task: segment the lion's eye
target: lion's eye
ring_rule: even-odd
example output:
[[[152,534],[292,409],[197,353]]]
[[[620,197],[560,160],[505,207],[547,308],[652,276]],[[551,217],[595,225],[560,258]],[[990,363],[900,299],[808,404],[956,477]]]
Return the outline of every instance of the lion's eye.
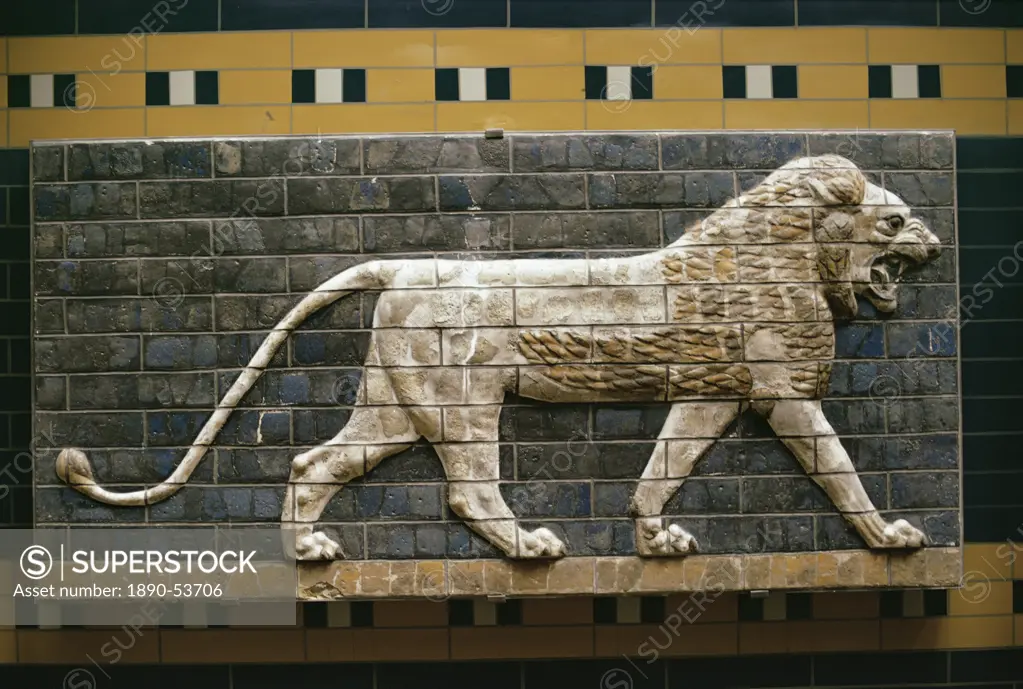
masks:
[[[894,215],[887,218],[887,222],[892,230],[898,231],[903,227],[904,221],[902,217],[897,215]]]

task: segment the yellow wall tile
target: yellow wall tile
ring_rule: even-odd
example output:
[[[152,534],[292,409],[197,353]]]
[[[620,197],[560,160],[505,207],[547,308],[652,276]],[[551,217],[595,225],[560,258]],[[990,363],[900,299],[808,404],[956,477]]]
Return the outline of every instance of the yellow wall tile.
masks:
[[[219,103],[226,105],[234,105],[276,103],[290,104],[292,100],[292,78],[290,70],[226,70],[219,73]]]
[[[431,31],[326,31],[322,32],[295,32],[294,37],[294,68],[341,67],[432,67],[434,63],[434,37]]]
[[[279,32],[188,34],[160,34],[147,37],[148,55],[147,69],[151,71],[166,70],[210,70],[240,68],[256,69],[265,68],[291,68],[291,33]]]
[[[266,630],[235,628],[231,629],[161,630],[160,635],[162,663],[229,663],[234,662],[277,663],[302,662],[305,658],[304,629]]]
[[[9,145],[14,146],[14,144],[8,144],[8,115],[6,110],[0,110],[0,147],[5,147]]]
[[[583,31],[577,30],[459,30],[437,31],[437,67],[472,67],[533,65],[584,64]]]
[[[95,37],[57,37],[9,38],[10,73],[53,73],[92,72],[102,75],[118,73],[122,71],[145,71],[145,41],[139,37],[124,35]]]
[[[653,76],[655,98],[668,100],[673,99],[721,99],[723,95],[722,70],[720,66],[682,66],[658,65],[654,71]]]
[[[858,620],[828,621],[815,620],[805,621],[739,623],[739,654],[824,652],[877,650],[880,644],[879,620]]]
[[[1012,613],[1013,606],[1011,581],[990,581],[984,582],[968,577],[963,588],[949,592],[949,614],[955,616],[994,615],[1007,615]]]
[[[1023,614],[1014,615],[1014,642],[1016,646],[1023,646]]]
[[[731,129],[813,129],[866,128],[868,124],[868,112],[867,101],[850,101],[744,100],[725,101],[725,127]]]
[[[1004,135],[1006,127],[1006,100],[948,100],[914,99],[898,100],[876,99],[870,101],[870,127],[878,129],[955,129],[958,135],[974,135],[983,134]]]
[[[883,650],[964,649],[969,648],[985,648],[1012,645],[1013,619],[1010,615],[1000,616],[968,617],[936,617],[907,619],[881,619],[881,638]]]
[[[828,592],[813,594],[813,616],[817,619],[869,619],[879,617],[879,598],[877,593],[871,592]]]
[[[857,28],[774,28],[766,29],[753,28],[749,29],[723,29],[723,55],[725,64],[795,64],[818,63],[859,63],[866,61],[866,43],[864,37],[865,30]]]
[[[403,103],[410,102],[433,102],[435,98],[435,73],[433,69],[368,69],[366,74],[367,102],[378,102]]]
[[[151,137],[172,136],[268,135],[290,133],[290,106],[226,106],[200,107],[153,107],[147,109],[147,135]]]
[[[822,98],[827,99],[868,98],[868,70],[866,65],[844,65],[838,66],[826,65],[800,65],[798,69],[798,94],[800,98]]]
[[[0,663],[12,664],[17,662],[17,638],[15,630],[11,629],[0,630]]]
[[[1004,32],[1000,29],[912,28],[873,28],[868,30],[868,61],[875,64],[940,64],[963,63],[1003,63],[1005,56]]]
[[[145,111],[141,109],[96,109],[88,111],[70,110],[62,108],[10,110],[10,147],[27,147],[31,140],[48,139],[111,138],[145,137]]]
[[[580,100],[585,98],[585,71],[580,65],[571,67],[518,67],[510,69],[511,97],[515,101],[538,100]]]
[[[526,658],[557,658],[592,657],[594,647],[593,628],[589,626],[565,627],[528,627],[498,626],[494,627],[451,628],[451,660]]]
[[[707,63],[720,64],[721,46],[721,30],[704,28],[691,33],[679,27],[673,27],[668,29],[606,30],[585,30],[585,48],[586,64],[597,65],[628,65],[645,66],[663,64],[692,64]]]
[[[7,107],[7,78],[0,78],[0,110]]]
[[[522,623],[526,625],[593,624],[593,602],[590,598],[572,597],[574,598],[546,599],[523,599],[522,604]]]
[[[449,656],[449,629],[366,629],[360,631],[353,636],[355,656],[362,662],[402,660],[403,661],[446,660]],[[430,601],[435,607],[446,610],[446,608]]]
[[[669,615],[675,614],[684,619],[687,624],[701,624],[724,622],[736,622],[738,615],[738,594],[726,592],[709,593],[706,597],[698,593],[677,594],[668,596],[665,605]]]
[[[964,573],[976,573],[971,578],[994,580],[1006,580],[1012,578],[1012,565],[1015,558],[1012,546],[1008,544],[967,543],[964,547]],[[1019,554],[1023,556],[1023,546],[1020,546]]]
[[[124,73],[113,75],[103,74],[80,73],[76,75],[78,87],[76,101],[79,109],[138,106],[145,106],[145,75],[141,73]]]
[[[982,66],[978,65],[943,65],[941,69],[941,89],[943,98],[1006,98],[1006,74],[1005,67],[1001,65]]]
[[[356,660],[354,649],[354,635],[363,631],[362,629],[356,630],[341,628],[335,628],[319,629],[306,629],[306,660],[310,662],[343,662]]]
[[[1023,30],[1017,29],[1015,30],[1006,30],[1007,60],[1007,64],[1018,64],[1023,63]]]
[[[565,130],[580,130],[585,128],[583,103],[559,103],[501,102],[483,102],[437,103],[437,131],[480,131],[490,128],[501,128],[511,131]]]
[[[396,132],[434,132],[434,104],[409,105],[346,104],[348,105],[295,105],[292,110],[292,133],[299,134],[321,133],[326,134]]]
[[[617,102],[613,101],[586,101],[586,129],[597,130],[692,129],[720,129],[722,125],[722,105],[720,101],[711,102],[703,101],[681,101],[669,102],[647,101]],[[619,107],[628,104],[627,108]]]
[[[735,622],[731,623],[691,625],[684,623],[674,633],[664,626],[644,625],[602,625],[594,628],[594,655],[601,657],[633,656],[655,650],[662,656],[707,655],[735,655],[738,647]],[[671,633],[673,637],[670,647],[663,650],[657,649],[650,641],[651,637],[658,639],[661,646],[665,645],[665,635]]]
[[[95,655],[103,646],[112,640],[112,632],[107,630],[36,630],[27,629],[18,631],[18,663],[42,663],[49,664],[58,663],[85,666],[88,662],[88,655]],[[131,648],[121,648],[122,658],[117,662],[132,663],[156,663],[160,661],[158,637],[156,629],[142,631],[133,638],[117,637],[125,645],[132,643]]]
[[[447,605],[438,605],[435,601],[379,601],[374,603],[374,627],[446,627],[448,623]]]
[[[0,36],[0,73],[5,73],[7,70],[7,39]]]

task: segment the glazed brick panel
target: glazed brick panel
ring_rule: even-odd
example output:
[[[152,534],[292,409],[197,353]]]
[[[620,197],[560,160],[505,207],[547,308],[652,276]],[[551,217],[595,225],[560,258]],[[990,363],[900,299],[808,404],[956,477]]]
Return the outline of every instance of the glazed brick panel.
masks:
[[[511,257],[596,258],[659,248],[794,157],[838,152],[856,162],[870,180],[901,196],[948,248],[935,262],[904,276],[896,312],[885,316],[861,299],[859,315],[836,331],[836,356],[823,406],[875,504],[888,519],[904,517],[924,530],[935,547],[960,544],[959,371],[956,331],[955,174],[953,138],[942,134],[668,134],[517,136],[503,139],[451,136],[81,143],[33,148],[35,425],[89,452],[98,482],[121,489],[152,484],[166,477],[270,330],[307,292],[346,268],[371,260],[440,257],[479,261]],[[347,421],[360,387],[377,294],[366,292],[346,296],[297,328],[241,403],[187,487],[163,503],[130,510],[99,505],[61,485],[55,473],[55,447],[37,457],[36,522],[41,523],[262,523],[278,521],[293,456],[333,437]],[[637,547],[628,504],[669,410],[667,403],[542,404],[509,395],[500,416],[500,491],[524,527],[545,526],[558,532],[572,556],[634,555]],[[732,423],[664,509],[666,519],[693,532],[706,553],[803,552],[864,546],[762,418],[749,411]],[[355,559],[497,557],[450,509],[444,471],[431,447],[420,442],[341,489],[323,513],[322,526]]]

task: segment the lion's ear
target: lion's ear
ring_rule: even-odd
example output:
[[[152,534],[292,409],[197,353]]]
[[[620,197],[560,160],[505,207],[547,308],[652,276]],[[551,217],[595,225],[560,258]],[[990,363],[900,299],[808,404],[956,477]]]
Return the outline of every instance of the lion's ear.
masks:
[[[857,205],[862,203],[866,192],[866,180],[862,173],[855,167],[822,170],[807,177],[807,185],[815,198],[821,205]]]

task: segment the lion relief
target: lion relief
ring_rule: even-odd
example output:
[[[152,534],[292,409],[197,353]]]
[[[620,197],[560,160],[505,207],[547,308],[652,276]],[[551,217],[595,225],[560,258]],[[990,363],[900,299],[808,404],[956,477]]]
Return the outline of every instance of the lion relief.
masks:
[[[661,401],[672,406],[631,502],[638,553],[645,556],[681,555],[697,549],[696,539],[681,526],[663,519],[661,511],[706,451],[741,411],[751,408],[763,416],[790,451],[872,549],[923,547],[925,534],[904,520],[887,523],[871,502],[848,455],[821,409],[835,352],[835,318],[855,316],[860,295],[884,313],[896,309],[898,281],[905,270],[936,258],[941,244],[899,197],[871,183],[853,163],[837,155],[796,158],[686,231],[671,245],[639,255],[596,259],[523,259],[484,261],[432,259],[371,261],[343,271],[303,298],[270,333],[210,417],[181,463],[164,483],[139,492],[115,493],[98,486],[85,453],[71,448],[61,451],[56,468],[62,480],[86,495],[112,505],[147,505],[169,497],[184,485],[236,407],[295,328],[319,310],[357,289],[381,291],[358,399],[348,423],[331,441],[294,457],[281,521],[295,532],[296,556],[307,560],[343,558],[340,546],[315,526],[327,502],[346,483],[423,438],[432,443],[447,475],[450,507],[477,533],[511,558],[547,558],[565,555],[564,543],[549,529],[523,530],[499,490],[498,426],[502,402],[508,393],[546,402]]]

